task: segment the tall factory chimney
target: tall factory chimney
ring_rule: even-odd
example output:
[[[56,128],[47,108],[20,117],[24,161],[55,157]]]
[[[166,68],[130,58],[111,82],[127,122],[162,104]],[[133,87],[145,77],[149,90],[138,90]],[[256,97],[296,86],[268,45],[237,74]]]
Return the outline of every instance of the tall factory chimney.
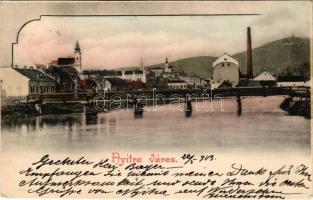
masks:
[[[251,40],[251,31],[249,26],[247,29],[247,59],[246,57],[247,61],[247,77],[248,79],[252,79],[253,78],[253,74],[252,57],[252,49],[251,45],[252,47]]]

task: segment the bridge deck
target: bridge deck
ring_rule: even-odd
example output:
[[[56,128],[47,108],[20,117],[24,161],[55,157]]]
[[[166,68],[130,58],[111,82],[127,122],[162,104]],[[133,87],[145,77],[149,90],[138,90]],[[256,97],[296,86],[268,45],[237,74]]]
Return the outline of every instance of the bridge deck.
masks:
[[[90,103],[94,101],[96,97],[100,97],[101,100],[107,99],[105,100],[131,99],[135,97],[145,97],[148,99],[162,98],[185,97],[188,95],[195,97],[208,97],[219,98],[223,97],[246,96],[267,96],[286,95],[294,97],[310,98],[311,92],[309,87],[264,87],[260,88],[252,87],[248,87],[244,88],[222,88],[211,90],[155,90],[129,91],[125,91],[105,92],[105,98],[103,98],[103,92],[90,92],[68,93],[60,93],[38,94],[32,94],[27,97],[27,102],[30,103],[53,104],[64,103],[77,103],[86,104]]]

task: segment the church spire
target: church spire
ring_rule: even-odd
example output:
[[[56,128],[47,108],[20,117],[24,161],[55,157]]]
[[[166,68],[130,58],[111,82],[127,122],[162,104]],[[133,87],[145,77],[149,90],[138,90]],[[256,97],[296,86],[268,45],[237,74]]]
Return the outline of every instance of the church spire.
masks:
[[[75,49],[75,53],[78,52],[80,53],[81,52],[80,48],[79,43],[80,42],[76,41]]]
[[[76,41],[76,43],[74,51],[74,68],[78,70],[78,72],[81,72],[82,70],[81,55],[81,51],[78,41]]]
[[[168,58],[166,56],[166,60],[164,66],[164,72],[167,73],[171,73],[171,70],[168,62]]]
[[[143,59],[141,55],[140,64],[140,68],[143,69],[144,67]]]

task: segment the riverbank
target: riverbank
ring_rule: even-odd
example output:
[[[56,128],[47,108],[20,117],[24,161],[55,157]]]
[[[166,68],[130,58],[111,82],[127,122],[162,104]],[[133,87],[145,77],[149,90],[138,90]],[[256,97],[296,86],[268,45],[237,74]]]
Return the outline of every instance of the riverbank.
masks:
[[[43,105],[39,106],[35,104],[21,103],[17,103],[19,104],[7,104],[3,106],[1,106],[1,117],[5,119],[27,118],[42,115],[58,114],[62,115],[65,114],[82,113],[84,110],[82,105],[77,103],[73,104],[61,104]]]
[[[311,119],[311,103],[310,99],[294,98],[289,97],[285,99],[283,99],[285,100],[281,103],[280,108],[288,112],[289,115],[296,116],[302,116],[306,118]]]
[[[36,109],[34,105],[21,103],[22,104],[13,104],[9,105],[1,106],[1,117],[4,118],[26,118],[34,116],[38,116],[40,114]]]

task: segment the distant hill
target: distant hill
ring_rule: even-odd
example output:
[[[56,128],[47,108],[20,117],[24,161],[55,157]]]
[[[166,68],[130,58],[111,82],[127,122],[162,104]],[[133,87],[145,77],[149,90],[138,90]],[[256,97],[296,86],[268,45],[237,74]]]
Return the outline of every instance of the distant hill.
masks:
[[[308,38],[302,38],[293,37],[289,38],[286,38],[274,41],[253,49],[252,55],[253,57],[253,69],[255,77],[265,69],[271,73],[275,75],[279,74],[292,75],[300,75],[309,74],[310,66],[309,62],[310,56],[310,42]],[[190,75],[194,74],[199,76],[204,77],[212,76],[212,63],[218,58],[209,56],[199,56],[201,57],[196,57],[181,59],[169,63],[178,71],[182,71],[187,74]],[[242,73],[246,73],[246,52],[243,52],[232,55],[241,62],[240,67]],[[162,64],[152,65],[155,66],[164,66],[163,62]]]
[[[195,75],[203,77],[206,77],[211,76],[212,72],[212,63],[217,59],[216,57],[206,56],[201,56],[197,57],[194,57],[182,59],[171,62],[170,61],[170,65],[172,65],[175,71],[178,71],[184,73],[188,75]],[[163,66],[164,64],[163,62],[162,64],[152,65],[155,66]]]
[[[292,37],[290,38],[286,38],[274,41],[253,49],[252,53],[253,63],[253,67],[254,75],[257,75],[265,69],[275,75],[279,74],[292,75],[300,75],[309,74],[310,66],[309,62],[310,58],[310,42],[308,38],[302,38]],[[246,52],[242,52],[232,56],[240,61],[241,65],[241,71],[246,74]]]

